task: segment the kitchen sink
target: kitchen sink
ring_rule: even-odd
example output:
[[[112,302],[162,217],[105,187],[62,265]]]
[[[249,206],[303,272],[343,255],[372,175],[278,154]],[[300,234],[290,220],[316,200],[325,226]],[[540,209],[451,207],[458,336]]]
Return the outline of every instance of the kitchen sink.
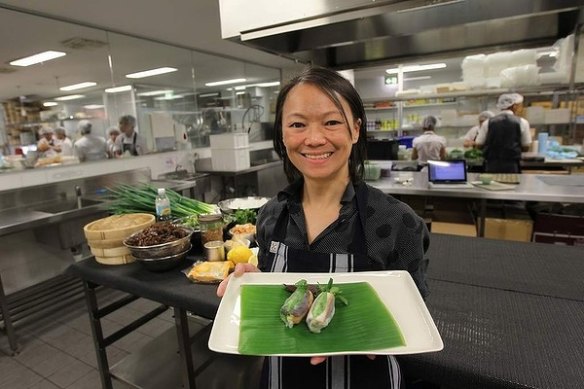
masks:
[[[82,198],[79,205],[76,200],[66,200],[47,204],[36,207],[35,210],[37,211],[55,214],[60,213],[72,211],[103,203],[101,201]]]

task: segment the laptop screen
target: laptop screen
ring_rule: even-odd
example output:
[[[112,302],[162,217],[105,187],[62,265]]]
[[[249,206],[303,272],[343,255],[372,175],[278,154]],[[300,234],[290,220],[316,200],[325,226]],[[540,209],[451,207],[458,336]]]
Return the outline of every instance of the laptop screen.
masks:
[[[453,160],[451,161],[428,161],[428,181],[434,183],[462,183],[467,181],[466,168],[466,164],[464,160]]]

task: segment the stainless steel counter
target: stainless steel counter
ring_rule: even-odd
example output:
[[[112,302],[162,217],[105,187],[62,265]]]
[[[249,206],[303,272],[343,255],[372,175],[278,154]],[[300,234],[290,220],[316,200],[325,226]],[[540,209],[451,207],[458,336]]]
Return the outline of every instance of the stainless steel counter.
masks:
[[[385,193],[395,195],[411,195],[479,199],[480,203],[479,213],[480,221],[478,231],[478,236],[483,238],[485,229],[486,205],[487,200],[541,201],[546,202],[584,203],[584,175],[569,175],[561,176],[526,174],[520,174],[520,183],[510,190],[494,191],[476,187],[465,189],[431,189],[428,184],[427,172],[391,172],[391,176],[377,181],[368,182],[369,184]],[[478,179],[478,173],[468,173],[468,180],[472,181]],[[549,177],[554,177],[554,184],[549,184],[544,181]],[[403,185],[402,181],[411,179],[411,183]]]
[[[520,174],[520,184],[511,190],[493,191],[476,187],[468,189],[432,189],[428,187],[427,172],[392,172],[390,177],[368,182],[372,186],[388,194],[415,195],[483,199],[560,202],[575,203],[584,203],[584,175],[571,175],[561,176],[565,181],[566,185],[547,185],[542,179],[549,175]],[[396,181],[396,178],[402,179],[413,178],[412,184],[408,186]],[[478,174],[469,173],[468,181],[478,180]],[[580,186],[574,185],[580,183]]]

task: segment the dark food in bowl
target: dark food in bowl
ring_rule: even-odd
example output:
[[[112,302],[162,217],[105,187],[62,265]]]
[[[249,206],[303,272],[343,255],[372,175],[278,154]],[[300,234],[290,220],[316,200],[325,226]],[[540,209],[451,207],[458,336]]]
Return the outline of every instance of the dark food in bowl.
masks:
[[[156,259],[166,257],[180,253],[186,250],[190,246],[190,242],[193,230],[187,227],[179,226],[175,226],[168,222],[154,224],[154,225],[132,235],[122,242],[123,244],[130,249],[132,256],[137,259]]]
[[[138,233],[131,236],[126,240],[126,244],[130,246],[152,246],[171,242],[185,237],[189,235],[189,231],[181,227],[176,226],[169,222],[163,222],[161,223],[156,223]]]

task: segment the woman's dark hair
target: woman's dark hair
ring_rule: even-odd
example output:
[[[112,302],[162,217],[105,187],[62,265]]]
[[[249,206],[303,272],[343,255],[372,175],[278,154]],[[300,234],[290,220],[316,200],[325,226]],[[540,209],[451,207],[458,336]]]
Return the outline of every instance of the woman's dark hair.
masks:
[[[310,84],[317,87],[327,95],[343,115],[350,131],[354,123],[349,123],[339,97],[343,98],[348,104],[355,120],[360,119],[359,140],[353,145],[349,161],[349,174],[352,182],[356,183],[362,180],[364,166],[364,161],[366,157],[366,115],[361,98],[350,82],[333,70],[317,67],[309,67],[290,80],[280,91],[277,99],[273,142],[275,151],[283,161],[284,169],[288,181],[292,182],[302,177],[301,173],[291,162],[287,154],[283,139],[282,125],[283,107],[289,93],[294,87],[300,84]]]

